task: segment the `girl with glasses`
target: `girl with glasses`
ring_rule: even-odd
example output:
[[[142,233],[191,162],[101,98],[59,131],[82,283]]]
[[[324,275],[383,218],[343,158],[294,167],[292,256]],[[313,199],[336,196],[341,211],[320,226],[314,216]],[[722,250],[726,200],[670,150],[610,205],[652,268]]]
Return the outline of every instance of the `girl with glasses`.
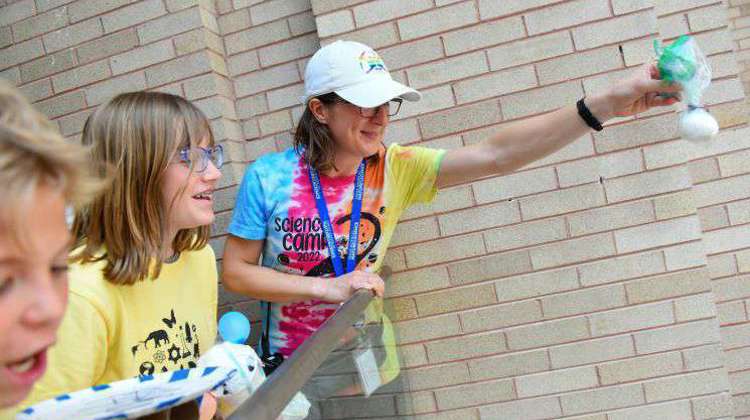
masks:
[[[83,143],[91,147],[91,159],[104,176],[106,166],[111,168],[113,182],[103,195],[77,213],[73,226],[76,242],[70,274],[69,307],[61,327],[57,344],[50,353],[48,374],[36,386],[28,403],[37,402],[66,392],[133,377],[195,367],[199,357],[211,347],[216,336],[217,274],[214,253],[208,244],[209,228],[214,219],[212,194],[221,175],[220,168],[223,162],[223,149],[216,145],[208,121],[201,111],[183,98],[163,93],[135,92],[118,95],[93,113],[86,121],[82,135]]]
[[[449,151],[382,143],[391,116],[397,113],[401,100],[416,101],[422,97],[417,91],[392,80],[382,59],[371,48],[356,42],[338,41],[321,48],[308,62],[305,74],[305,109],[296,130],[294,148],[262,157],[248,167],[240,187],[224,253],[224,284],[231,290],[265,301],[262,353],[287,357],[308,337],[358,288],[370,289],[381,297],[385,286],[378,274],[401,212],[413,204],[432,200],[439,188],[509,172],[556,151],[612,117],[630,115],[653,107],[673,104],[677,99],[658,96],[658,92],[677,93],[678,86],[663,86],[653,68],[647,68],[603,93],[579,101],[578,105],[506,125],[485,142]],[[391,352],[380,375],[383,383],[391,380],[399,370]],[[386,318],[383,341],[389,341]]]
[[[0,419],[13,412],[1,409],[18,403],[27,396],[33,385],[45,372],[47,365],[47,355],[57,336],[57,331],[66,309],[68,284],[68,255],[72,241],[66,217],[67,208],[83,206],[102,185],[87,171],[85,151],[80,147],[67,142],[47,119],[36,111],[19,93],[4,82],[0,82],[0,183],[3,189],[3,199],[0,203]]]

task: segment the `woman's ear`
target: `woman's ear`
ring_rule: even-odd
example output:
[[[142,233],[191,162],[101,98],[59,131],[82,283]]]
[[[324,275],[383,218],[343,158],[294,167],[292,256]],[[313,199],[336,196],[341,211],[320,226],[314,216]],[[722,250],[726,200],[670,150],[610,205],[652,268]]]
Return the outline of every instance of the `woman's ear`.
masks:
[[[327,124],[328,110],[324,103],[315,97],[309,101],[308,106],[309,109],[318,122],[322,124]]]

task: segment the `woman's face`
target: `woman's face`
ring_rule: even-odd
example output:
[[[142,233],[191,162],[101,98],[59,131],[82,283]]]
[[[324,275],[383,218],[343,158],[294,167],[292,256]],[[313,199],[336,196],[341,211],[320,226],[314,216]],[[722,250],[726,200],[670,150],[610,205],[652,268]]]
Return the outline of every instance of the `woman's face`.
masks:
[[[0,407],[14,405],[25,398],[34,384],[43,374],[46,368],[46,350],[56,341],[56,331],[63,317],[67,301],[67,262],[71,238],[66,222],[64,201],[60,192],[48,186],[40,185],[33,198],[31,207],[21,212],[21,218],[14,227],[19,233],[19,241],[15,241],[6,234],[0,234],[0,403]],[[0,227],[0,232],[9,231]]]
[[[389,123],[388,106],[380,107],[373,117],[363,117],[360,113],[359,107],[349,103],[337,102],[328,106],[327,123],[339,151],[362,158],[376,154],[380,149],[384,136],[385,129]]]
[[[214,222],[213,201],[213,192],[217,183],[221,176],[221,172],[214,164],[209,161],[204,171],[198,172],[200,162],[192,162],[196,169],[191,172],[189,163],[180,162],[178,155],[167,168],[162,185],[162,199],[167,207],[169,228],[175,233],[180,230],[209,225]],[[200,143],[202,148],[210,147],[207,140]]]

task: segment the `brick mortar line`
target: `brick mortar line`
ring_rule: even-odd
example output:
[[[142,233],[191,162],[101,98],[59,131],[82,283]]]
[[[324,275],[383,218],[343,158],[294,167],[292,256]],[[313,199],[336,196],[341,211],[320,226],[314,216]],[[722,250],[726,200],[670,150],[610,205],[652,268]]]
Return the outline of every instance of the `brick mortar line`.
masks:
[[[692,323],[704,321],[716,320],[718,326],[718,319],[715,315],[707,317],[694,319],[683,321],[675,321],[669,324],[645,327],[631,330],[620,331],[613,333],[574,339],[572,340],[549,344],[541,346],[518,349],[510,349],[506,352],[496,353],[499,354],[511,354],[514,352],[524,352],[534,350],[539,350],[548,349],[553,347],[614,337],[620,335],[638,333],[682,326]],[[548,320],[534,321],[527,323],[510,326],[492,330],[472,332],[469,333],[463,332],[457,334],[405,343],[400,345],[428,344],[434,342],[447,341],[453,339],[474,336],[488,335],[492,333],[502,332],[505,334],[511,330],[516,330],[535,325],[539,326],[554,321],[569,320],[579,318],[583,318],[589,321],[589,316],[595,314],[621,310],[623,308],[615,308],[607,310],[580,315],[574,315]],[[400,323],[408,322],[414,320],[402,320],[400,321],[393,321],[393,325],[397,328]],[[630,308],[643,305],[652,305],[656,304],[652,302],[628,306],[624,308]],[[710,342],[708,343],[701,343],[701,345],[716,344],[721,342]],[[419,318],[420,321],[434,316],[431,316],[423,318]],[[443,315],[458,315],[455,313],[451,314],[440,314]],[[651,353],[643,353],[644,356]]]
[[[622,279],[606,283],[589,286],[584,286],[574,289],[553,292],[529,297],[496,302],[481,306],[446,312],[397,321],[404,322],[419,319],[428,319],[453,314],[457,315],[483,308],[498,306],[510,306],[543,298],[557,296],[597,288],[611,287],[615,285],[620,285],[624,287],[628,284],[660,277],[703,270],[702,266],[696,266],[677,270],[660,272],[652,274]],[[508,328],[554,320],[574,318],[585,315],[604,312],[639,305],[644,305],[696,296],[713,292],[712,288],[709,289],[662,298],[635,303],[630,302],[624,306],[596,310],[582,313],[520,323],[501,327]],[[408,295],[389,296],[385,299],[392,299],[413,298],[439,292],[443,290],[452,290],[453,286],[441,289],[436,289]],[[474,285],[488,283],[494,283],[502,279],[496,280],[487,280],[470,284]]]
[[[606,283],[581,286],[575,289],[558,291],[521,298],[503,301],[499,301],[485,305],[468,308],[465,309],[472,309],[504,305],[509,305],[531,301],[535,301],[545,297],[556,296],[590,289],[610,287],[614,285],[643,280],[663,276],[702,270],[701,266],[691,267],[622,279]],[[385,297],[389,299],[414,298],[420,296],[424,296],[432,294],[436,294],[446,290],[457,290],[485,284],[496,283],[504,278],[498,278],[479,281],[467,284],[451,285],[447,287],[439,289],[431,289],[426,291]],[[701,294],[712,291],[709,289],[707,290],[654,300],[645,301],[636,304],[651,303],[671,299]],[[465,310],[458,310],[445,312],[438,314],[431,314],[424,317],[417,317],[420,319],[434,315],[442,315],[451,313],[468,312]],[[532,274],[541,274],[541,272],[532,272]],[[633,303],[629,303],[625,306],[634,305]],[[645,253],[654,253],[653,250]],[[402,272],[397,272],[393,274],[398,274]]]
[[[731,390],[725,390],[723,391],[714,391],[706,393],[701,393],[678,398],[656,401],[648,401],[642,402],[632,405],[601,410],[601,409],[573,414],[563,415],[563,417],[553,417],[556,419],[573,419],[588,415],[603,413],[612,413],[640,407],[646,408],[658,405],[681,401],[686,401],[692,406],[693,399],[715,395],[719,395],[731,392]],[[426,414],[445,413],[458,410],[462,410],[473,409],[515,402],[566,396],[589,391],[594,392],[605,387],[598,386],[594,387],[582,388],[572,390],[506,400],[502,400],[491,402],[487,402],[448,409],[439,409],[435,411],[420,413],[420,415]],[[441,388],[429,389],[429,391],[449,389],[472,384],[475,383],[461,383]],[[407,390],[402,393],[409,394],[415,392],[423,392],[428,390]],[[331,401],[351,399],[357,399],[357,397],[345,397],[341,398],[335,398]],[[383,417],[355,417],[358,419],[377,419]],[[694,372],[694,373],[707,372],[713,369],[706,369],[706,370]],[[649,382],[645,381],[640,383],[644,385]]]
[[[662,15],[657,15],[657,18],[660,19],[678,14],[679,13],[683,13],[683,14],[704,8],[713,7],[719,5],[723,5],[723,3],[717,0],[713,3],[705,4],[687,8],[676,11]]]
[[[449,235],[433,237],[427,239],[401,243],[392,248],[404,248],[432,242],[438,239],[446,239],[467,236],[481,232],[489,232],[501,229],[523,226],[525,224],[548,221],[561,218],[596,210],[604,210],[619,207],[625,207],[626,205],[663,197],[687,191],[692,191],[691,187],[650,196],[642,197],[626,201],[605,204],[600,206],[590,207],[542,217],[529,219],[522,219],[517,222],[508,223],[474,230],[464,231]],[[566,237],[514,248],[503,249],[493,253],[500,253],[534,247],[536,245],[546,244],[587,237],[608,232],[614,232],[642,226],[694,216],[700,216],[696,213],[660,218],[637,224],[630,224],[612,229],[595,231]],[[564,189],[548,190],[518,198],[513,197],[512,201],[519,201],[524,198],[530,198],[542,194],[596,184],[599,181],[595,181]],[[508,202],[507,199],[466,208],[462,210],[456,210],[439,214],[443,215],[492,206],[504,202]],[[401,221],[402,222],[425,221],[438,215],[428,215]],[[711,230],[702,230],[703,233],[748,224],[744,223]],[[627,175],[616,178],[605,178],[614,179],[641,174],[649,172],[642,172],[635,174]],[[748,200],[749,196],[735,201],[741,201]]]
[[[715,342],[711,343],[695,345],[681,348],[665,350],[657,352],[645,354],[637,354],[634,349],[633,355],[578,364],[568,366],[556,367],[552,367],[550,358],[550,369],[542,371],[535,371],[521,374],[495,377],[479,380],[472,380],[472,382],[482,382],[504,380],[526,376],[539,375],[554,372],[560,372],[566,370],[572,370],[584,367],[596,367],[651,357],[664,355],[672,353],[680,353],[681,357],[684,357],[684,352],[704,348],[708,348],[716,346],[720,349],[720,342]],[[410,372],[416,370],[423,370],[426,368],[435,368],[455,364],[462,364],[476,360],[491,359],[500,356],[510,356],[515,353],[494,353],[490,354],[450,361],[429,363],[422,365],[411,366],[402,368],[404,372]],[[727,366],[722,365],[713,367],[691,370],[685,366],[683,371],[664,376],[673,376],[698,372],[708,370],[713,370],[725,368]],[[638,382],[638,379],[632,381],[605,385],[601,385],[601,387],[614,387],[623,384]],[[563,344],[561,345],[552,346],[549,348],[567,346],[571,344]],[[628,336],[632,338],[632,333],[621,334],[622,337]],[[346,375],[342,373],[328,376],[341,376]],[[449,385],[436,388],[444,388],[456,385]],[[549,355],[549,351],[544,352]],[[515,354],[526,352],[522,351]]]
[[[671,245],[661,248],[654,248],[649,251],[640,250],[623,254],[601,257],[586,262],[585,264],[599,262],[610,259],[631,256],[656,250],[662,250],[676,246],[680,246],[685,243],[694,242],[702,240],[701,238]],[[495,278],[491,280],[499,280],[510,277],[555,271],[567,268],[575,268],[579,265],[585,265],[582,263],[573,263],[562,267],[558,266],[528,271]],[[404,273],[417,271],[444,266],[446,268],[454,262],[441,262],[419,267],[408,267],[395,273]],[[478,260],[484,258],[503,254],[505,252],[496,252],[498,253],[487,254],[479,256],[467,257],[456,261],[461,261]],[[404,248],[399,247],[395,247],[388,250],[398,252]],[[736,250],[731,251],[727,251],[727,253],[736,252]]]
[[[695,297],[702,295],[714,293],[711,289],[702,291],[672,296],[658,300],[653,300],[634,303],[629,302],[624,305],[595,310],[591,311],[546,318],[517,324],[502,326],[493,329],[489,329],[474,331],[462,331],[463,335],[485,335],[492,332],[509,330],[533,325],[572,319],[611,312],[643,305],[652,305],[660,303],[675,302],[679,300]],[[475,311],[477,309],[489,309],[495,306],[505,306],[505,303],[484,305],[480,307],[471,307],[460,310],[405,319],[393,320],[396,325],[399,323],[417,320],[422,320],[435,317],[441,315],[446,315],[453,314],[458,315]],[[713,316],[694,320],[684,321],[682,323],[716,318],[718,321],[718,315]],[[597,339],[604,336],[592,336],[587,339]],[[736,324],[741,325],[750,321],[743,321]],[[557,296],[552,293],[545,296]],[[561,295],[567,292],[561,292],[556,295]],[[620,285],[624,287],[624,283],[616,283]],[[573,293],[580,290],[567,291]],[[432,341],[425,341],[419,343],[427,343]],[[459,315],[459,322],[462,319]],[[581,341],[588,340],[583,338]]]
[[[239,55],[254,51],[258,51],[265,48],[282,44],[305,37],[312,35],[313,31],[295,35],[290,33],[289,37],[274,41],[268,43],[244,50],[236,51],[231,54],[225,54],[225,59],[227,60]],[[232,75],[232,77],[238,77],[246,75],[262,69],[268,69],[283,64],[288,64],[288,63],[305,59],[312,57],[312,55],[306,57],[302,57],[282,62],[276,63],[266,67],[260,67],[249,72]],[[227,35],[219,36],[226,40]]]

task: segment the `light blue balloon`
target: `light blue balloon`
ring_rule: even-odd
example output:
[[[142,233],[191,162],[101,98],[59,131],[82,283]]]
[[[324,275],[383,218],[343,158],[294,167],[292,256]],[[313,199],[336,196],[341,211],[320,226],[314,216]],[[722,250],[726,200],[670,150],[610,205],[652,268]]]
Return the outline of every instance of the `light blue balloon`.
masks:
[[[237,344],[245,344],[250,334],[251,327],[249,321],[245,315],[239,312],[234,311],[232,312],[227,312],[220,318],[218,327],[221,338],[225,341]]]

